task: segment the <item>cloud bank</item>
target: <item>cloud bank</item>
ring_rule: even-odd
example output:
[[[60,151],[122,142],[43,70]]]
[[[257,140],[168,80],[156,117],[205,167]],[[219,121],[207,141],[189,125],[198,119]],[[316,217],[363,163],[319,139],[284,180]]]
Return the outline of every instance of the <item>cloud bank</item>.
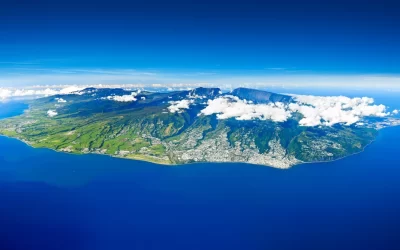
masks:
[[[55,100],[59,103],[66,103],[67,101],[65,99],[61,98],[55,98]]]
[[[172,101],[168,102],[171,104],[168,108],[168,110],[172,113],[180,112],[184,109],[188,109],[190,105],[194,103],[194,99],[190,100],[183,99],[185,100],[176,101]]]
[[[199,115],[211,115],[216,114],[218,119],[225,119],[234,118],[238,120],[252,120],[256,119],[263,120],[271,120],[275,122],[283,122],[287,120],[297,113],[303,116],[298,123],[302,126],[332,126],[336,124],[343,124],[348,126],[354,124],[361,125],[364,117],[385,117],[394,114],[398,114],[397,109],[391,113],[386,111],[386,105],[374,105],[374,99],[366,97],[358,98],[351,98],[343,96],[326,96],[292,95],[295,101],[293,103],[285,104],[280,102],[264,104],[255,104],[250,101],[242,100],[235,96],[226,95],[228,96],[221,96],[212,100],[208,100],[204,109],[202,109]],[[194,101],[193,99],[187,100],[168,102],[172,105],[168,107],[169,111],[173,113],[182,111],[184,109],[188,109]]]
[[[289,104],[289,109],[293,112],[298,112],[303,115],[304,118],[299,121],[300,125],[307,126],[315,126],[322,125],[331,126],[335,124],[342,123],[346,125],[350,125],[359,122],[364,117],[384,117],[390,115],[390,113],[386,111],[386,106],[382,105],[373,105],[374,101],[373,98],[364,97],[360,98],[351,98],[343,96],[331,96],[325,97],[321,96],[299,95],[294,95],[295,103]]]
[[[48,109],[47,114],[49,117],[53,117],[59,114],[54,110],[49,110]]]
[[[124,95],[120,96],[114,95],[101,98],[102,99],[110,100],[120,102],[130,102],[137,101],[137,98],[135,98],[140,92],[140,90],[136,91],[138,92],[133,92],[129,95]]]
[[[69,86],[62,88],[52,87],[30,88],[23,88],[19,89],[9,88],[0,88],[0,100],[13,99],[11,98],[33,97],[44,97],[61,94],[63,95],[67,94],[71,94],[75,92],[78,92],[84,89],[86,87],[78,86]]]
[[[291,115],[290,111],[286,109],[284,104],[279,102],[275,103],[265,104],[254,104],[248,101],[239,99],[238,97],[232,96],[223,96],[225,97],[220,97],[213,100],[209,100],[207,103],[207,107],[201,111],[201,114],[208,115],[217,114],[217,119],[226,119],[234,117],[238,120],[250,120],[254,119],[267,120],[271,120],[277,122],[282,122],[287,120]]]
[[[132,102],[138,100],[135,98],[136,94],[136,93],[133,92],[131,95],[114,96],[108,96],[101,99],[105,99],[110,100],[112,101],[123,102]]]
[[[343,96],[330,96],[292,95],[296,102],[289,104],[276,103],[266,104],[254,104],[249,101],[238,99],[232,96],[222,96],[207,102],[205,107],[200,114],[207,115],[216,114],[219,119],[234,118],[240,120],[249,120],[253,119],[268,120],[279,122],[285,121],[297,113],[302,114],[302,119],[299,121],[301,126],[318,126],[322,125],[329,126],[340,123],[346,125],[357,124],[365,117],[385,117],[391,115],[398,115],[399,111],[395,110],[388,112],[386,106],[374,104],[374,100],[368,97],[356,98],[351,98]],[[34,86],[23,88],[0,88],[0,101],[15,98],[29,98],[49,96],[61,94],[83,94],[82,90],[88,87],[105,88],[122,88],[126,89],[139,88],[135,85],[105,85],[99,84],[97,85],[78,85]],[[186,100],[171,102],[168,108],[169,112],[179,112],[190,107],[195,101],[195,99],[204,99],[204,96],[188,95]],[[105,97],[105,99],[120,102],[130,102],[137,101],[136,97],[138,93],[132,92],[132,95],[112,96]],[[178,84],[176,85],[171,85],[171,89],[187,89],[186,84]],[[59,104],[67,101],[60,98],[56,100]],[[161,87],[153,83],[152,87]]]

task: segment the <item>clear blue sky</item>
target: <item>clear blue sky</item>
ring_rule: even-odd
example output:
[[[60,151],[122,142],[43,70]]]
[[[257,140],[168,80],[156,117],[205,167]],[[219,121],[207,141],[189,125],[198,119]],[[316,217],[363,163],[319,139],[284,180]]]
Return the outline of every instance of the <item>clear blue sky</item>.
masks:
[[[92,70],[136,70],[145,74],[162,73],[202,79],[206,75],[220,74],[226,76],[244,76],[303,74],[350,75],[396,75],[400,73],[400,5],[394,1],[300,1],[283,0],[279,1],[151,1],[44,1],[13,1],[3,2],[0,11],[0,73],[5,74],[76,74],[76,69]]]

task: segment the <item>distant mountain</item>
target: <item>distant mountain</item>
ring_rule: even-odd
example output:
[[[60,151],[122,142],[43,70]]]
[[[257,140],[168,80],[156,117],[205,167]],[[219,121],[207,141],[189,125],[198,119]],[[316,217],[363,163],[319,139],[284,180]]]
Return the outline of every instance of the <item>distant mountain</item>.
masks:
[[[200,87],[190,90],[178,91],[174,91],[167,94],[168,98],[172,100],[179,100],[183,98],[213,98],[219,95],[221,90],[218,88],[206,88]]]
[[[293,101],[292,97],[290,96],[279,94],[274,93],[266,91],[259,90],[246,88],[236,88],[230,93],[231,95],[239,97],[240,99],[244,99],[253,101],[255,103],[262,103],[277,102],[288,103]]]
[[[192,90],[176,91],[164,93],[117,89],[101,89],[89,88],[72,94],[52,96],[29,101],[30,108],[24,114],[0,121],[0,134],[18,138],[35,147],[43,147],[71,153],[97,153],[126,158],[143,160],[165,164],[181,164],[193,162],[243,162],[285,168],[304,162],[325,161],[334,160],[360,151],[374,139],[377,133],[375,129],[341,125],[312,127],[299,126],[300,114],[296,114],[281,122],[275,122],[270,119],[220,119],[217,112],[206,116],[202,112],[208,105],[210,100],[216,100],[215,110],[223,105],[230,107],[229,98],[222,98],[231,95],[257,103],[265,103],[276,102],[289,103],[294,100],[289,96],[254,89],[238,88],[229,93],[222,94],[220,88],[197,88]],[[234,113],[239,110],[232,109],[229,111]],[[264,106],[264,110],[269,108]]]
[[[194,96],[202,96],[207,98],[211,98],[215,97],[223,92],[218,88],[206,88],[200,87],[189,91],[189,95]]]

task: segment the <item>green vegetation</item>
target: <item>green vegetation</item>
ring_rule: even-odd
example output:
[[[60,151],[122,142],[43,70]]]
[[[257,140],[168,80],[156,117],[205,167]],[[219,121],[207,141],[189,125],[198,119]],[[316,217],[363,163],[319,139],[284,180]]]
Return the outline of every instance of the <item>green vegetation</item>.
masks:
[[[285,168],[301,162],[326,161],[340,158],[360,151],[374,139],[377,133],[376,129],[343,126],[325,127],[302,127],[298,125],[299,118],[296,116],[287,122],[279,123],[258,120],[240,121],[233,119],[219,120],[214,116],[198,115],[205,104],[205,100],[199,100],[189,109],[174,113],[168,111],[169,102],[179,100],[188,95],[190,91],[184,91],[169,93],[156,93],[144,92],[139,94],[136,102],[120,102],[105,100],[104,97],[114,94],[122,95],[132,93],[122,90],[98,89],[87,89],[85,94],[56,96],[43,98],[29,102],[29,109],[22,115],[0,121],[0,134],[18,138],[35,147],[49,148],[60,151],[80,154],[85,153],[96,153],[166,164],[186,163],[197,161],[238,161],[269,165]],[[218,91],[210,89],[201,89],[202,95],[212,99]],[[49,118],[47,111],[55,110],[58,114]],[[287,98],[275,94],[270,96],[284,100]],[[68,102],[58,103],[56,98],[63,98]]]

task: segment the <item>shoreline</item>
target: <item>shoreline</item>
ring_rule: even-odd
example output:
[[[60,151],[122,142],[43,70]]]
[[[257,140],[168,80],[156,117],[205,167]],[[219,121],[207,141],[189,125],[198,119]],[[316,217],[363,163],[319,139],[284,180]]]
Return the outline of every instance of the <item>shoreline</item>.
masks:
[[[300,163],[302,164],[296,164],[299,165],[305,164],[322,163],[327,163],[336,161],[352,156],[362,153],[366,150],[365,149],[375,142],[380,133],[379,132],[384,129],[400,126],[400,124],[395,124],[397,125],[394,125],[377,129],[378,133],[378,134],[373,140],[363,147],[361,151],[345,156],[339,158],[334,160],[324,161],[306,162]]]
[[[223,162],[210,162],[204,161],[185,163],[180,164],[170,163],[162,163],[158,162],[132,158],[115,156],[114,155],[97,153],[89,152],[91,153],[77,153],[71,152],[59,151],[55,149],[44,147],[35,147],[28,142],[22,139],[1,134],[0,133],[0,137],[4,137],[17,140],[34,149],[43,149],[50,150],[57,153],[61,153],[79,156],[80,155],[102,155],[108,157],[127,160],[145,162],[158,165],[164,167],[182,167],[187,165],[196,164],[205,164],[209,163],[216,164],[230,164],[228,163],[237,164],[243,164],[261,167],[269,167],[275,169],[284,170],[288,170],[300,165],[319,163],[328,163],[337,161],[352,156],[359,154],[364,152],[366,148],[376,141],[376,137],[366,145],[358,152],[335,159],[331,160],[323,161],[318,161],[308,162],[300,161],[300,163],[290,166],[287,168],[281,168],[273,166],[268,165],[264,165],[246,162],[235,162],[231,161]],[[393,127],[400,126],[400,125],[391,126],[379,129],[378,132],[383,129]]]
[[[207,161],[201,162],[202,161],[196,162],[184,163],[180,164],[168,163],[163,163],[144,160],[132,158],[124,157],[120,157],[108,154],[94,153],[95,152],[85,153],[77,153],[61,151],[56,150],[51,148],[43,147],[35,147],[33,146],[29,143],[19,138],[15,137],[11,137],[6,135],[0,134],[0,137],[4,137],[10,139],[14,139],[18,141],[23,143],[33,149],[41,149],[53,151],[53,152],[77,156],[92,155],[98,155],[108,157],[130,161],[136,161],[149,163],[157,165],[164,167],[183,167],[187,165],[196,164],[208,164],[206,163],[215,164],[230,164],[228,163],[237,164],[243,164],[261,167],[269,167],[274,169],[285,170],[304,163],[305,162],[291,166],[287,168],[280,168],[268,165],[264,165],[246,162],[205,162]]]
[[[25,144],[34,149],[45,149],[53,151],[59,153],[64,153],[72,155],[103,155],[109,157],[120,159],[129,160],[152,163],[160,166],[169,167],[175,167],[188,165],[193,164],[207,164],[205,163],[220,164],[232,163],[239,164],[244,164],[263,167],[268,167],[276,169],[285,170],[290,169],[299,165],[307,164],[320,163],[327,163],[336,161],[352,156],[359,154],[364,152],[366,148],[376,141],[376,139],[379,135],[380,130],[392,127],[400,126],[400,124],[397,124],[385,127],[376,128],[378,135],[361,149],[360,151],[335,159],[331,160],[313,161],[307,162],[296,159],[300,162],[291,166],[283,168],[269,165],[265,165],[247,162],[236,162],[232,161],[220,162],[202,161],[183,163],[178,164],[176,163],[165,163],[154,161],[136,158],[132,157],[132,158],[113,155],[112,154],[94,153],[96,152],[82,153],[62,151],[46,147],[36,147],[32,145],[27,141],[24,140],[17,137],[13,137],[2,134],[0,135],[11,139],[15,139]],[[23,103],[28,107],[22,111],[22,114],[27,113],[31,109],[31,105],[27,103]],[[2,119],[7,119],[15,116],[5,117]]]
[[[299,165],[306,164],[323,163],[327,163],[336,161],[344,159],[348,157],[356,155],[364,152],[366,148],[372,144],[372,143],[376,141],[376,138],[374,139],[366,145],[364,146],[360,152],[356,152],[346,156],[341,157],[337,159],[325,161],[320,161],[308,162],[304,162],[300,164],[296,164]]]

